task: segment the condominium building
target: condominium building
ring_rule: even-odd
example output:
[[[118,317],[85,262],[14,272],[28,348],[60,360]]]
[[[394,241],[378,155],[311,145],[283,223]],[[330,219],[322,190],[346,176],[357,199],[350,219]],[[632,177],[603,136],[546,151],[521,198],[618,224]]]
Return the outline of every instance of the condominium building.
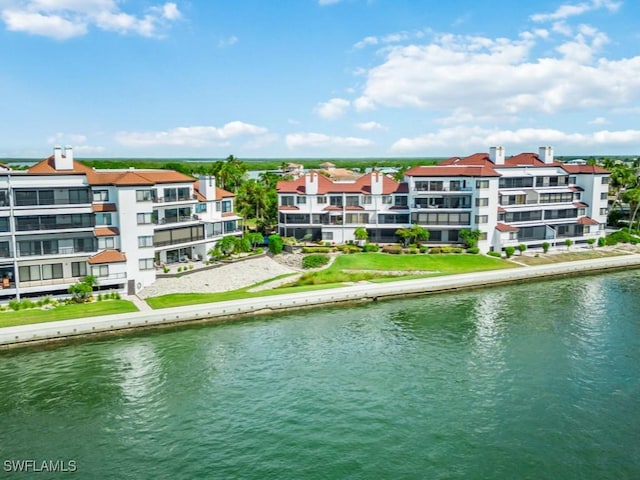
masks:
[[[23,171],[0,169],[0,276],[2,280],[0,299],[18,296],[65,293],[68,287],[88,275],[95,275],[100,287],[135,293],[155,281],[157,269],[166,264],[191,261],[207,257],[208,252],[223,235],[240,235],[239,217],[234,213],[234,195],[217,187],[212,176],[196,179],[175,171],[146,169],[98,170],[90,168],[74,160],[72,147],[55,147],[53,155]]]
[[[491,147],[490,152],[451,158],[435,166],[415,166],[406,172],[401,183],[375,171],[351,181],[333,181],[312,171],[293,181],[278,182],[280,234],[300,238],[304,236],[340,243],[353,240],[356,227],[366,227],[371,242],[385,243],[398,242],[396,230],[415,224],[425,227],[430,233],[429,242],[441,244],[461,244],[460,231],[464,229],[479,230],[481,234],[479,245],[480,249],[500,251],[507,246],[523,244],[533,247],[546,242],[552,244],[569,238],[578,243],[603,235],[607,217],[609,172],[597,166],[563,164],[555,160],[552,147],[541,147],[537,153],[523,153],[506,158],[504,147]]]

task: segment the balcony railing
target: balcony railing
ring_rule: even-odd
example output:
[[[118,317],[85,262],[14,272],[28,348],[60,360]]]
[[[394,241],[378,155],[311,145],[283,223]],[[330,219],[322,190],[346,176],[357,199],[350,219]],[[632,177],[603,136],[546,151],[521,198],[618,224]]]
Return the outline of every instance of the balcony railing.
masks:
[[[190,216],[170,217],[164,217],[160,219],[153,224],[159,225],[172,224],[178,223],[191,222],[200,220],[200,215],[188,215]]]
[[[469,192],[473,191],[472,187],[461,187],[463,186],[457,187],[433,187],[417,186],[412,190],[422,192]]]
[[[190,201],[197,200],[197,196],[194,194],[192,195],[176,197],[153,197],[152,200],[155,203],[168,203],[175,202]]]

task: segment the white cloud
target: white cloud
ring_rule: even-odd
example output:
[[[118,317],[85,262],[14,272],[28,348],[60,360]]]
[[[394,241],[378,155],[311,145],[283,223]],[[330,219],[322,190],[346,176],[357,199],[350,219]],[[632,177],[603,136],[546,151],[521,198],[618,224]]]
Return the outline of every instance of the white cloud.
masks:
[[[387,130],[387,127],[377,122],[373,121],[368,121],[370,122],[356,123],[355,126],[359,129],[365,131],[383,130]]]
[[[87,138],[84,134],[77,134],[58,132],[47,138],[47,143],[51,144],[66,145],[70,144],[71,145],[80,144],[86,142]]]
[[[238,38],[237,36],[233,35],[232,36],[219,40],[218,45],[219,48],[224,48],[229,47],[237,43],[239,39]]]
[[[634,130],[612,131],[604,130],[591,133],[569,133],[554,129],[546,129],[524,128],[513,130],[488,129],[480,127],[458,126],[440,130],[411,138],[402,138],[396,141],[390,148],[392,153],[401,154],[433,152],[434,150],[448,151],[451,156],[463,152],[487,151],[490,145],[506,145],[518,148],[531,149],[538,145],[551,145],[574,151],[590,148],[602,147],[607,148],[634,148],[640,141],[640,130]],[[457,149],[455,153],[451,148]]]
[[[403,31],[387,34],[379,37],[377,36],[368,36],[357,42],[352,47],[356,49],[360,49],[368,46],[379,45],[379,44],[383,45],[399,43],[411,39],[418,39],[424,36],[425,32],[421,30],[412,32]]]
[[[439,35],[426,45],[395,46],[389,49],[382,63],[369,70],[361,95],[351,102],[357,111],[370,110],[377,106],[442,110],[455,110],[476,116],[493,115],[511,115],[536,112],[550,113],[604,106],[609,108],[640,100],[640,56],[611,60],[603,58],[594,59],[594,55],[608,40],[607,36],[592,27],[582,25],[572,40],[558,47],[559,56],[530,59],[536,41],[534,35],[516,39]]]
[[[87,24],[81,21],[73,22],[57,15],[45,15],[25,11],[11,10],[3,10],[1,14],[2,19],[6,25],[7,29],[11,31],[19,31],[34,35],[47,36],[57,40],[62,40],[86,34],[87,30]]]
[[[266,128],[238,121],[226,123],[222,128],[207,126],[178,127],[167,131],[147,132],[121,132],[116,135],[116,141],[122,145],[136,147],[159,146],[178,146],[191,147],[224,146],[229,145],[229,140],[236,137],[265,135],[268,131]]]
[[[332,120],[341,117],[346,111],[350,105],[350,101],[340,98],[331,98],[328,102],[320,103],[315,107],[314,112],[315,113],[322,118]]]
[[[305,149],[309,148],[342,149],[360,148],[373,146],[372,140],[355,137],[347,137],[331,136],[323,134],[310,132],[311,133],[295,133],[286,135],[285,142],[288,148],[292,150],[300,148]]]
[[[566,4],[562,5],[552,13],[543,13],[535,14],[530,17],[534,22],[542,22],[564,20],[571,17],[581,15],[590,11],[597,10],[603,8],[611,12],[616,12],[622,3],[609,0],[592,0],[590,1],[583,2],[576,4]]]
[[[23,1],[11,0],[7,4],[14,6],[0,9],[0,17],[10,31],[17,31],[62,40],[85,35],[91,25],[103,30],[127,34],[131,33],[149,37],[161,37],[169,23],[181,19],[181,14],[176,4],[171,2],[153,6],[138,14],[128,13],[121,10],[116,0],[27,0]]]

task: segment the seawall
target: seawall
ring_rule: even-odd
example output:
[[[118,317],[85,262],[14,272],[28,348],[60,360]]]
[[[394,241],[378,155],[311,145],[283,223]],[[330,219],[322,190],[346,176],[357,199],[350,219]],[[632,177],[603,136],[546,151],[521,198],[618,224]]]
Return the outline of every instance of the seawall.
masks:
[[[614,270],[640,268],[640,255],[633,254],[605,258],[536,266],[399,281],[387,283],[363,283],[350,286],[314,291],[269,296],[122,314],[0,328],[0,349],[12,348],[42,343],[61,341],[84,336],[95,336],[153,327],[167,326],[193,322],[213,322],[238,317],[348,302],[373,301],[403,296],[427,294],[490,286],[562,276],[570,276]]]

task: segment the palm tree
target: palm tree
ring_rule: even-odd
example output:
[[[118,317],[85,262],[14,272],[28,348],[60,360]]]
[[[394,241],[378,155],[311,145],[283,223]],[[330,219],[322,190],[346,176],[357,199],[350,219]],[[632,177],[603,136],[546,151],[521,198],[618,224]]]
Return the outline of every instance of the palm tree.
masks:
[[[634,228],[636,216],[640,207],[640,187],[636,187],[631,189],[624,192],[623,197],[624,201],[629,204],[630,210],[630,216],[629,231],[637,230]]]

